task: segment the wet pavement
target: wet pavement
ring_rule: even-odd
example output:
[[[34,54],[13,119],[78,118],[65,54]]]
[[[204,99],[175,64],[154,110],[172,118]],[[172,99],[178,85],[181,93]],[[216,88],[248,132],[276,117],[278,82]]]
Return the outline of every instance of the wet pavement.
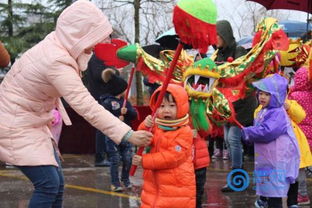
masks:
[[[94,167],[93,163],[94,159],[94,155],[64,155],[63,171],[64,171],[66,186],[64,204],[64,208],[135,208],[139,207],[140,203],[139,193],[142,182],[141,176],[142,170],[138,169],[136,175],[130,179],[134,185],[131,190],[127,190],[121,193],[110,192],[110,180],[108,167]],[[207,174],[207,181],[205,187],[205,191],[202,208],[224,208],[228,207],[237,208],[254,207],[255,195],[252,184],[248,187],[246,191],[230,193],[223,193],[219,190],[226,184],[226,176],[230,169],[230,161],[214,160],[208,169]],[[4,164],[0,164],[0,208],[26,208],[33,189],[31,183],[25,178],[21,172],[13,168],[6,168]],[[245,167],[251,177],[253,167],[253,161],[245,161]],[[308,186],[310,199],[312,199],[312,178],[308,178]],[[311,206],[301,206],[307,208]]]

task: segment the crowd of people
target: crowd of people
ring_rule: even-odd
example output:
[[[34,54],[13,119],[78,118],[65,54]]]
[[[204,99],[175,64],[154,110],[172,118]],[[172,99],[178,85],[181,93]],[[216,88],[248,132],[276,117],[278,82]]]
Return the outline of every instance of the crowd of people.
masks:
[[[225,160],[230,159],[232,170],[244,169],[244,146],[254,146],[256,194],[258,198],[255,202],[256,207],[282,208],[282,197],[287,197],[287,207],[294,208],[301,204],[309,204],[305,168],[312,166],[311,150],[312,146],[312,110],[309,102],[312,98],[312,82],[309,78],[308,65],[303,65],[295,73],[293,86],[289,86],[289,80],[279,74],[270,75],[252,83],[255,93],[232,103],[235,110],[235,118],[244,128],[239,127],[236,123],[228,122],[220,128],[221,134],[203,138],[191,124],[189,100],[187,92],[183,87],[170,83],[159,108],[155,107],[162,87],[155,86],[151,92],[150,107],[155,113],[146,117],[137,130],[131,130],[131,121],[137,120],[137,112],[125,96],[128,83],[114,66],[109,66],[92,52],[96,44],[109,43],[113,29],[106,16],[93,3],[83,0],[78,0],[62,12],[57,21],[56,28],[40,42],[24,53],[11,67],[0,86],[0,160],[14,165],[31,181],[35,189],[29,203],[29,208],[62,208],[65,183],[61,165],[61,157],[58,147],[62,125],[72,125],[60,99],[61,97],[80,115],[97,129],[95,138],[96,142],[95,167],[110,166],[111,191],[119,192],[132,187],[129,175],[131,165],[141,166],[144,171],[141,199],[141,207],[196,208],[202,207],[202,199],[210,157],[217,158],[222,155]],[[216,23],[217,35],[216,51],[210,58],[218,65],[234,60],[246,54],[246,50],[236,44],[231,25],[227,20],[221,20]],[[10,55],[0,42],[0,68],[9,65]],[[150,146],[150,151],[140,156],[133,153],[133,146]],[[88,82],[88,88],[82,83],[81,76],[85,69]],[[224,192],[234,192],[227,183],[220,191]],[[194,60],[207,59],[202,55],[198,55]],[[216,141],[218,149],[214,151],[213,141]],[[122,161],[122,172],[118,172]],[[312,58],[311,51],[307,61]]]

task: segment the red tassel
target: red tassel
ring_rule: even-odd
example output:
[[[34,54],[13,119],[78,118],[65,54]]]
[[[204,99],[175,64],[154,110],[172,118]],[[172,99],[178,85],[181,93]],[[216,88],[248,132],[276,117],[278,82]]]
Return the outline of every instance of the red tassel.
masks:
[[[200,54],[201,53],[206,53],[210,45],[216,44],[216,25],[207,23],[197,18],[192,16],[181,9],[177,6],[174,9],[173,23],[174,23],[175,30],[179,37],[183,43],[191,45],[195,49],[199,49]]]

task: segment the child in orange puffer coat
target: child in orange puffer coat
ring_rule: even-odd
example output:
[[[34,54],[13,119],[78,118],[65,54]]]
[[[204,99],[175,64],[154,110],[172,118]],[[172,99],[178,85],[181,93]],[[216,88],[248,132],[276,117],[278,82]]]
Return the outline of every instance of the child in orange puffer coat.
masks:
[[[141,208],[157,207],[166,208],[195,208],[196,193],[194,167],[192,154],[193,150],[193,134],[192,130],[189,126],[189,120],[188,116],[189,106],[187,94],[183,87],[177,85],[169,84],[168,88],[162,103],[156,113],[156,118],[154,123],[151,116],[147,116],[143,123],[139,127],[139,129],[148,129],[152,127],[153,138],[150,152],[141,156],[137,155],[133,156],[133,164],[142,166],[144,170],[144,182],[141,197]],[[150,107],[154,110],[161,86],[152,95],[150,103]]]

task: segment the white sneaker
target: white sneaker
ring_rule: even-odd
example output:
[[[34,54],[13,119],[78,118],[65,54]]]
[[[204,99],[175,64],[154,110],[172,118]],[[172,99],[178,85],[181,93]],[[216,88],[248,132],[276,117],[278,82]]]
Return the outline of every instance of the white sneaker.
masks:
[[[214,151],[214,154],[212,155],[212,159],[221,158],[222,156],[222,152],[220,151],[221,150],[216,148]]]
[[[260,199],[257,199],[255,202],[255,207],[258,208],[267,208],[268,207],[268,203],[267,202]]]
[[[223,150],[223,160],[228,160],[229,158],[229,154],[228,150]]]

